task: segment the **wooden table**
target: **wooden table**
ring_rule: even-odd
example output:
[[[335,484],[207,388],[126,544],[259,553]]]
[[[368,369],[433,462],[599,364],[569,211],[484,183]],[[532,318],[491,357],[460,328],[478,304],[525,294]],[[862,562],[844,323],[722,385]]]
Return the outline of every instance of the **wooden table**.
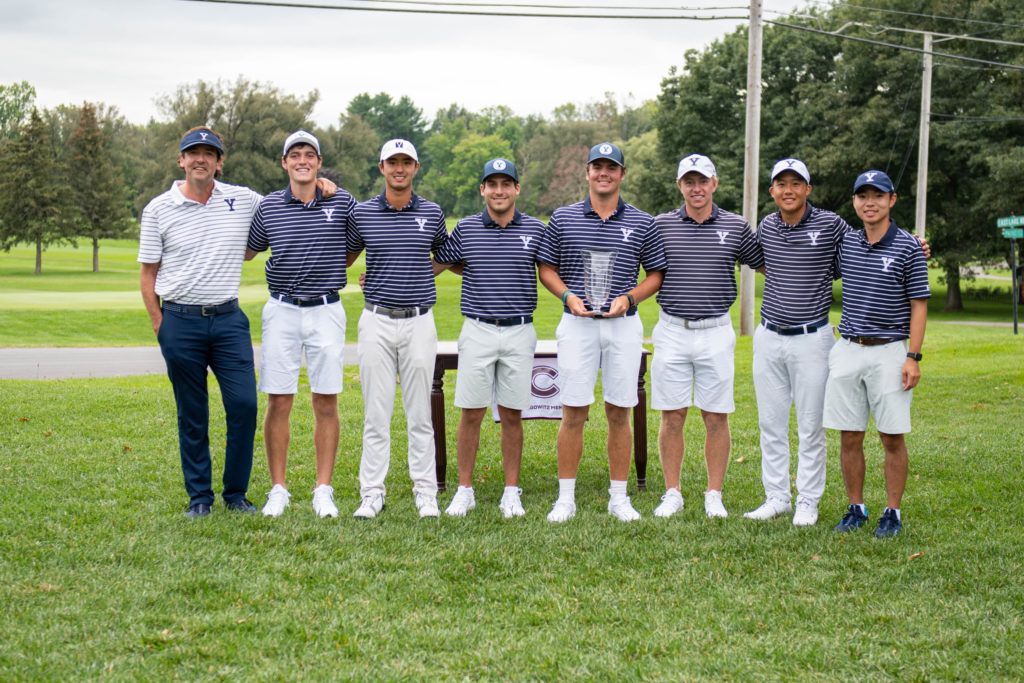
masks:
[[[446,491],[446,477],[447,461],[444,388],[444,373],[449,370],[458,370],[458,353],[457,342],[451,341],[438,342],[431,396],[431,415],[434,432],[436,477],[439,491]],[[645,378],[647,366],[647,358],[651,353],[645,349],[642,354],[637,385],[638,404],[633,410],[633,450],[638,490],[646,490],[646,472],[648,455]],[[534,357],[541,358],[550,358],[557,357],[557,348],[555,340],[538,340]]]

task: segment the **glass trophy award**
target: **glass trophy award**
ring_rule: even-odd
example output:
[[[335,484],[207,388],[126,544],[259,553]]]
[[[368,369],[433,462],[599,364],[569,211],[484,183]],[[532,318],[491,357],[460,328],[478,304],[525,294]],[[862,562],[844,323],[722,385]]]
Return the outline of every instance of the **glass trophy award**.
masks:
[[[584,269],[584,284],[585,296],[596,317],[603,317],[602,309],[607,302],[610,293],[613,268],[616,252],[612,251],[592,250],[581,250]]]

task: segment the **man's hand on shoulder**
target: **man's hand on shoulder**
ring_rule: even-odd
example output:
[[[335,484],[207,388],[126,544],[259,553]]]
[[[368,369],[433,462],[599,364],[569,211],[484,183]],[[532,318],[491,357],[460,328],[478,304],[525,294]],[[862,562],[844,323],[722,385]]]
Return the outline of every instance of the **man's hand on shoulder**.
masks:
[[[325,199],[330,198],[337,194],[338,186],[332,181],[324,177],[317,177],[316,184],[322,195]]]

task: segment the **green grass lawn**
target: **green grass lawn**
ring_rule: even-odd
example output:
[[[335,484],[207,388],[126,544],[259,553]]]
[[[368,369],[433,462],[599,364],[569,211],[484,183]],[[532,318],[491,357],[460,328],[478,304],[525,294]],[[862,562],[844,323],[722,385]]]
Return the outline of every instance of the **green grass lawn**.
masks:
[[[724,497],[732,517],[712,522],[703,517],[702,426],[691,415],[682,484],[687,509],[671,521],[652,518],[662,490],[656,447],[657,413],[650,415],[650,492],[630,491],[644,519],[630,525],[607,516],[606,422],[597,411],[588,426],[575,521],[556,527],[543,519],[556,493],[553,422],[528,422],[522,482],[528,517],[506,522],[496,508],[502,485],[496,427],[485,424],[477,480],[478,508],[466,519],[417,520],[404,460],[405,434],[396,416],[387,509],[373,522],[354,521],[362,403],[353,369],[347,371],[340,456],[335,481],[341,518],[318,521],[309,507],[313,480],[308,386],[297,402],[289,476],[293,505],[277,520],[226,513],[219,503],[205,521],[185,520],[172,394],[165,377],[36,382],[0,381],[0,469],[7,486],[0,512],[0,589],[0,680],[69,680],[554,680],[1018,680],[1024,670],[1024,597],[1021,468],[1024,343],[1003,329],[934,325],[927,334],[922,384],[916,392],[904,536],[877,542],[868,531],[840,537],[829,530],[845,510],[834,435],[830,435],[828,482],[817,527],[796,530],[786,519],[757,524],[740,517],[762,499],[756,421],[750,374],[750,339],[738,340],[733,454]],[[873,523],[883,504],[880,448],[869,438],[867,493]],[[250,497],[260,504],[269,485],[259,436]],[[223,450],[222,415],[213,383],[214,451]],[[449,451],[453,459],[455,411],[449,404]]]
[[[45,251],[42,276],[33,276],[34,250],[24,244],[0,255],[0,347],[95,346],[155,345],[155,339],[138,291],[137,241],[104,241],[101,246],[101,273],[91,273],[91,251],[85,248],[55,247]],[[943,313],[945,290],[939,279],[939,270],[930,270],[934,295],[929,306],[931,321],[976,320],[986,322],[1007,322],[1012,319],[1009,281],[979,280],[964,283],[964,313]],[[463,321],[459,307],[461,280],[447,271],[437,278],[438,300],[434,314],[440,339],[456,340]],[[261,331],[260,310],[267,297],[264,274],[265,254],[244,265],[240,294],[241,302],[251,322],[254,341],[259,342]],[[357,321],[363,305],[363,297],[355,283],[365,266],[362,258],[349,269],[349,284],[342,298],[348,316],[348,341],[355,342]],[[540,338],[552,338],[562,311],[559,301],[541,287],[535,324]],[[657,304],[651,301],[640,308],[648,333],[657,319]],[[840,291],[837,283],[832,318],[838,322]],[[759,298],[763,277],[757,276],[757,294]],[[733,307],[734,320],[738,318],[738,304]]]

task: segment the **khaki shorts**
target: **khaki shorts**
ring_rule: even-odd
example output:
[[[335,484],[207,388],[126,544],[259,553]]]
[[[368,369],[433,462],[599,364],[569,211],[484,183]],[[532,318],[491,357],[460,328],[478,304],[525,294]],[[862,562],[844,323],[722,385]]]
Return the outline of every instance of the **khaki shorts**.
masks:
[[[342,386],[346,323],[345,311],[340,301],[320,306],[300,307],[271,298],[264,306],[262,314],[262,342],[259,389],[268,394],[297,394],[302,356],[305,352],[311,392],[328,395],[341,393]]]
[[[862,432],[867,430],[869,414],[874,415],[877,430],[884,434],[904,434],[911,432],[911,418],[910,413],[912,390],[904,391],[902,385],[902,369],[906,360],[907,344],[905,340],[877,346],[863,346],[841,338],[833,347],[829,356],[829,375],[825,393],[824,426],[831,429]]]
[[[536,344],[536,332],[532,323],[501,327],[467,318],[464,322],[458,341],[459,357],[455,396],[455,405],[460,408],[482,408],[490,406],[494,399],[498,405],[515,410],[523,410],[529,407],[531,400],[531,384],[533,363]]]

